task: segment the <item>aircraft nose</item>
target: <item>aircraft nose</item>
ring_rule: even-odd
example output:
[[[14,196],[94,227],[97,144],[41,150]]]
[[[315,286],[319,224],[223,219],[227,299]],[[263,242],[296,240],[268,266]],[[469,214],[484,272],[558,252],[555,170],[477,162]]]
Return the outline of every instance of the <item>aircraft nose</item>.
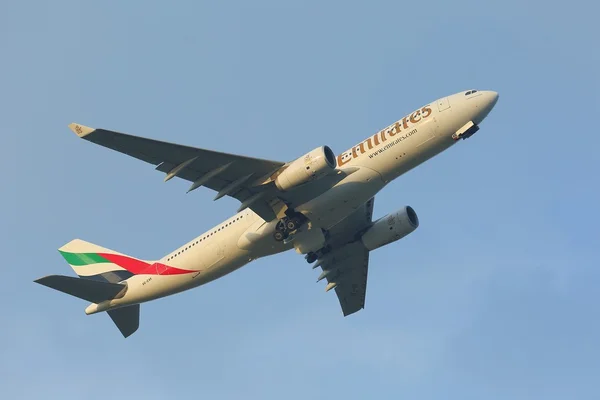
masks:
[[[477,108],[478,110],[475,123],[478,124],[484,119],[495,106],[499,98],[499,94],[494,91],[484,91],[478,100]]]
[[[497,102],[499,98],[499,94],[497,92],[493,91],[487,91],[486,94],[488,98],[488,106],[491,110],[494,107]]]

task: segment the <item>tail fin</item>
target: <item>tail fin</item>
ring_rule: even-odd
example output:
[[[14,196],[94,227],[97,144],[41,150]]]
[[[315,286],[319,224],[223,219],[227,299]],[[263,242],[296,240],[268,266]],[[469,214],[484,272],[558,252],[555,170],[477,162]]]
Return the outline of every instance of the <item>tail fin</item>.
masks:
[[[58,250],[80,278],[58,275],[51,275],[35,280],[35,282],[93,303],[86,310],[86,314],[94,313],[106,310],[109,315],[124,337],[128,337],[138,329],[139,321],[140,305],[136,304],[108,310],[102,305],[104,301],[122,297],[127,289],[127,283],[121,282],[133,276],[154,269],[153,263],[133,258],[88,242],[76,238],[62,247]]]
[[[127,256],[122,254],[79,239],[75,239],[58,249],[61,254],[79,277],[105,282],[114,283],[120,282],[129,278],[134,275],[142,273],[148,268],[151,267],[151,263]]]
[[[127,288],[126,284],[110,283],[58,275],[45,276],[34,281],[48,287],[97,304],[107,300],[117,298],[123,295]],[[140,305],[137,304],[106,311],[123,335],[127,337],[134,333],[139,327],[139,321]]]

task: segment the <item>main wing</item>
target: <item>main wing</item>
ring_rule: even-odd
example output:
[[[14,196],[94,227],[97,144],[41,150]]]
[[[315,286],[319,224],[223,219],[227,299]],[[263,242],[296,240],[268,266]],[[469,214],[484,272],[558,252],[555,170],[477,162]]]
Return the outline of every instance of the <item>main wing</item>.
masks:
[[[326,279],[328,283],[326,287],[326,292],[334,288],[342,309],[344,317],[352,314],[364,308],[365,303],[368,273],[369,252],[359,239],[360,234],[371,225],[374,202],[374,198],[372,198],[352,214],[335,226],[330,229],[328,243],[332,250],[317,260],[313,268],[321,266],[322,272],[318,280]]]
[[[348,316],[364,308],[365,303],[368,271],[369,251],[358,241],[346,245],[331,252],[326,255],[320,265],[323,271],[318,280],[325,278],[328,283],[325,290],[328,291],[334,288],[342,309],[344,316]]]
[[[192,182],[189,192],[203,185],[218,192],[215,200],[227,195],[236,198],[242,203],[239,210],[249,207],[267,221],[275,218],[276,203],[280,202],[274,191],[273,185],[262,185],[263,180],[283,166],[285,162],[266,160],[207,150],[155,140],[103,129],[96,129],[73,123],[68,126],[80,137],[86,140],[131,156],[156,166],[156,170],[166,173],[165,182],[175,176]]]

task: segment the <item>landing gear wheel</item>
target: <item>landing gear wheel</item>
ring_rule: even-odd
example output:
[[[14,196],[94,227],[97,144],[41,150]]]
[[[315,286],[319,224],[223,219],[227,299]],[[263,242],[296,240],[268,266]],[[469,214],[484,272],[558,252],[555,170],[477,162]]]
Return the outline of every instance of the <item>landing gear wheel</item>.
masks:
[[[291,219],[286,222],[286,229],[291,232],[297,229],[299,225],[298,221],[294,219]]]
[[[286,230],[286,226],[283,220],[279,220],[275,228],[277,232],[285,232]]]
[[[285,235],[284,232],[278,231],[277,230],[274,234],[274,239],[279,242],[283,241],[285,239]]]
[[[311,252],[306,255],[306,261],[310,264],[314,263],[318,258],[317,254]]]

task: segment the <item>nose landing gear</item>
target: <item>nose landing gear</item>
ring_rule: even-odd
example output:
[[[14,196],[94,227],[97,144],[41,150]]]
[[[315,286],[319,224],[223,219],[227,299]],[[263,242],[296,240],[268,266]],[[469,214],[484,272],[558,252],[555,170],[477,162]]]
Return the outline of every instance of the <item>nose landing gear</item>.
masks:
[[[474,134],[479,130],[479,126],[475,124],[471,121],[470,121],[462,127],[456,132],[452,135],[452,139],[456,141],[460,139],[466,139],[470,137]]]

